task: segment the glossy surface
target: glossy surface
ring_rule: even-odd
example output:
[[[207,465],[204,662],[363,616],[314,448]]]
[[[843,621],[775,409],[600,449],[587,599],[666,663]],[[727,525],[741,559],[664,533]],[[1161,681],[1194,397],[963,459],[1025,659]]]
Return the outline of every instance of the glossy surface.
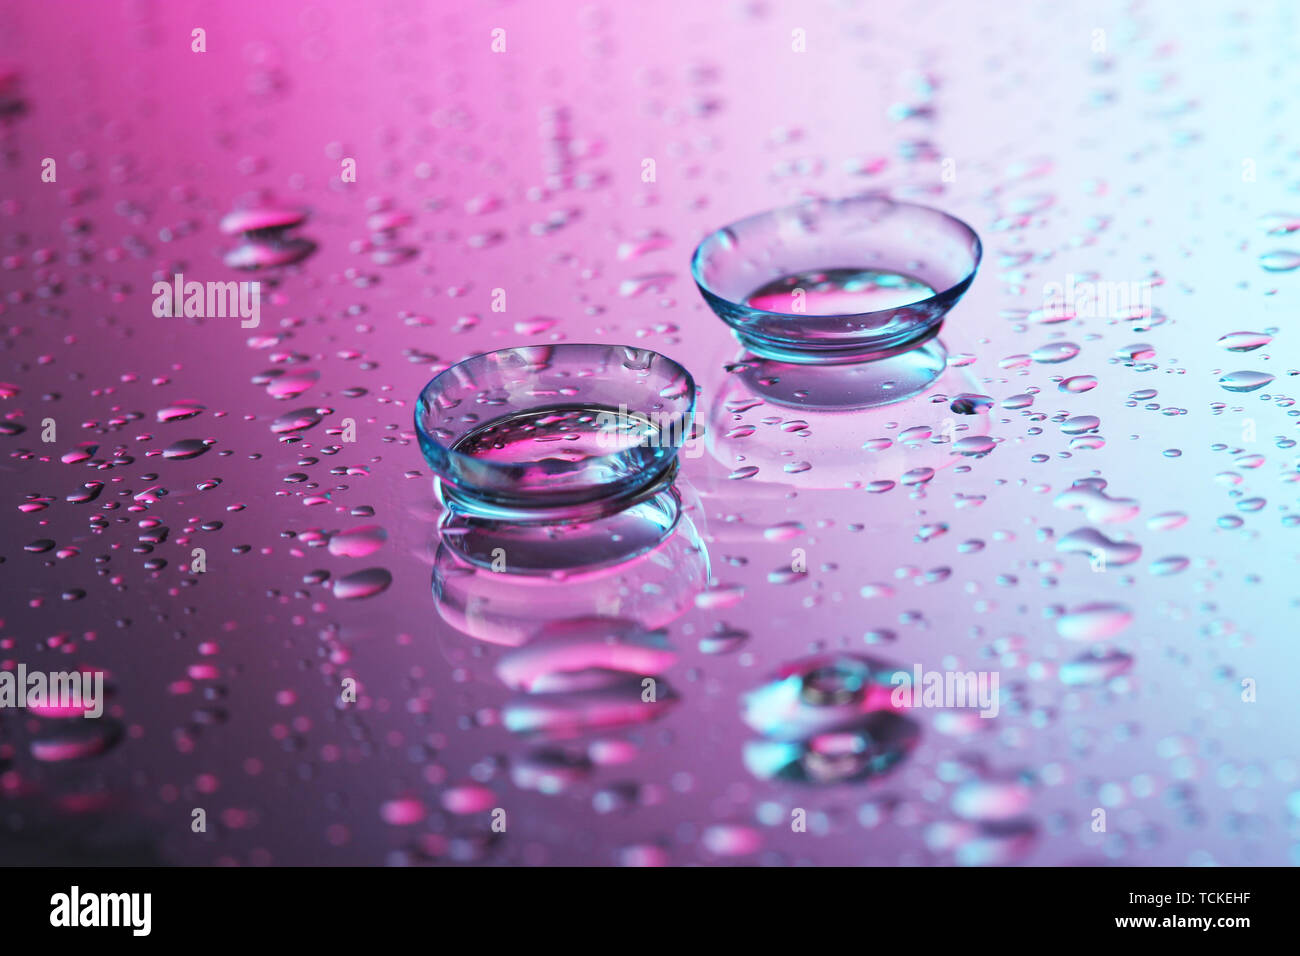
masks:
[[[0,667],[104,668],[109,697],[99,720],[0,708],[0,862],[437,865],[1286,865],[1300,860],[1297,534],[1297,229],[1298,27],[1293,5],[883,3],[149,3],[0,3],[0,623]],[[412,418],[429,379],[485,351],[582,343],[648,347],[692,370],[702,438],[678,451],[679,478],[625,513],[554,525],[446,518]],[[764,210],[876,189],[959,216],[985,241],[981,271],[943,326],[941,374],[906,400],[881,405],[883,380],[746,354],[692,285],[691,252],[718,227]],[[154,315],[152,283],[180,272],[193,281],[263,281],[259,327],[234,318]],[[997,716],[968,707],[895,707],[875,678],[921,672],[999,675]],[[221,230],[235,210],[264,210],[273,236]],[[249,272],[224,264],[234,249],[265,266]],[[190,51],[194,28],[207,29],[207,53]]]

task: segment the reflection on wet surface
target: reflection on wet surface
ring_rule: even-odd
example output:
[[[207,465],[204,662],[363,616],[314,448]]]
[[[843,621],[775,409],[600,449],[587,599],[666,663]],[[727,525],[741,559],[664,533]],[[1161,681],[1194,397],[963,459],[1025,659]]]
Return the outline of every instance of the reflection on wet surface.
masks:
[[[1295,669],[1296,354],[1289,330],[1300,260],[1288,138],[1299,108],[1284,96],[1225,93],[1295,88],[1287,10],[1207,13],[1194,25],[1180,4],[1022,11],[943,2],[902,15],[870,5],[827,8],[797,54],[777,5],[560,3],[495,10],[267,4],[211,13],[209,52],[191,53],[186,15],[172,5],[93,4],[68,21],[21,2],[0,16],[0,667],[106,673],[103,717],[48,706],[0,707],[0,862],[267,864],[1287,864],[1298,860],[1297,697],[1278,688]],[[538,521],[446,510],[412,424],[418,395],[430,378],[478,352],[586,343],[653,350],[683,364],[697,380],[696,425],[670,470],[617,509]],[[932,340],[879,362],[818,365],[747,354],[693,286],[690,254],[703,237],[754,212],[874,190],[967,221],[984,242],[981,272]],[[807,277],[804,263],[769,262],[740,293],[823,297],[912,294],[901,274]],[[561,408],[581,391],[575,378],[488,402]],[[904,707],[893,698],[897,674],[939,675]],[[995,717],[959,696],[998,677]],[[546,441],[587,436],[572,420],[546,420]],[[490,51],[496,15],[509,13],[507,53]],[[1024,52],[1049,47],[1053,71],[1026,70]],[[166,310],[154,298],[181,276],[183,295]],[[514,448],[493,431],[480,458]]]

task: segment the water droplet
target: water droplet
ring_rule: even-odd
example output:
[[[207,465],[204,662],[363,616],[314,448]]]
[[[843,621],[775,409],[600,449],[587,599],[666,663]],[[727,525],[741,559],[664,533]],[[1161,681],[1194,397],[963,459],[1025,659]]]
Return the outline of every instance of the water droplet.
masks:
[[[1239,331],[1224,335],[1218,340],[1218,344],[1229,351],[1240,352],[1249,352],[1269,344],[1272,340],[1272,336],[1266,333],[1245,331]]]
[[[1112,649],[1101,654],[1083,654],[1063,664],[1059,672],[1059,678],[1063,684],[1073,686],[1093,686],[1100,685],[1132,669],[1134,661],[1133,656],[1121,651]]]
[[[1287,250],[1276,250],[1262,254],[1259,258],[1260,265],[1269,272],[1285,272],[1293,270],[1300,266],[1300,253]]]
[[[277,434],[286,434],[309,429],[320,423],[329,410],[320,408],[300,408],[277,417],[271,424],[271,431]]]
[[[1096,377],[1091,375],[1079,375],[1066,378],[1058,386],[1060,391],[1072,393],[1083,393],[1091,390],[1098,386],[1098,381]]]
[[[190,460],[205,454],[215,443],[214,439],[184,439],[173,443],[163,450],[163,458],[171,460]]]
[[[305,259],[315,251],[316,243],[306,239],[285,239],[277,241],[246,242],[225,254],[223,261],[225,265],[231,268],[243,270],[255,270],[292,265]]]
[[[181,400],[156,411],[156,420],[160,423],[166,423],[187,420],[197,416],[203,412],[206,407],[198,402]]]
[[[1079,415],[1068,419],[1060,425],[1062,432],[1067,435],[1079,435],[1096,431],[1100,426],[1100,419],[1094,415]]]
[[[1274,381],[1274,376],[1268,373],[1244,370],[1230,373],[1224,376],[1219,380],[1219,384],[1226,390],[1241,393],[1254,391]]]
[[[1060,364],[1075,357],[1080,353],[1080,348],[1077,344],[1066,341],[1050,342],[1034,350],[1030,355],[1033,361],[1043,364]]]
[[[966,436],[953,443],[952,452],[960,456],[979,458],[989,454],[996,446],[996,441],[991,436]]]
[[[954,397],[950,403],[950,408],[954,413],[964,415],[972,415],[987,411],[992,406],[994,401],[990,396],[977,394],[964,393]]]
[[[1057,618],[1056,625],[1058,634],[1066,639],[1082,641],[1099,641],[1116,635],[1129,626],[1134,616],[1132,611],[1124,604],[1096,602],[1083,605]]]
[[[956,815],[965,819],[992,821],[1012,819],[1024,813],[1030,805],[1032,792],[1024,782],[1014,779],[979,779],[968,781],[957,788],[952,797],[951,808]]]
[[[369,568],[336,578],[333,584],[333,594],[340,599],[349,600],[372,597],[384,592],[392,583],[392,575],[388,570],[381,568]]]
[[[307,215],[300,210],[262,206],[257,208],[237,210],[223,217],[219,225],[220,230],[227,235],[238,235],[247,233],[270,232],[285,230],[299,225],[305,221]]]
[[[1188,519],[1185,514],[1178,512],[1166,512],[1150,517],[1147,522],[1147,527],[1152,530],[1163,531],[1173,530],[1183,526],[1187,523]]]
[[[1191,564],[1188,558],[1180,556],[1169,556],[1153,561],[1150,567],[1150,573],[1159,576],[1167,576],[1180,573]]]
[[[34,759],[44,763],[58,763],[89,758],[105,753],[122,739],[124,728],[117,720],[105,716],[94,720],[75,719],[44,724],[29,745]]]
[[[382,548],[387,540],[387,531],[379,525],[366,525],[353,528],[331,536],[329,540],[328,549],[332,555],[350,557],[364,557]]]

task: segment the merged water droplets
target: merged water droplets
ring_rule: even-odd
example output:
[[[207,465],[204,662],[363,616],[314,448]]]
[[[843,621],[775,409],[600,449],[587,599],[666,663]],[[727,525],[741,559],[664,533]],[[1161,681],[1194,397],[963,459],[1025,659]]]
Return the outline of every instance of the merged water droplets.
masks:
[[[1088,521],[1099,523],[1118,523],[1129,520],[1139,512],[1139,504],[1136,500],[1110,496],[1105,491],[1107,484],[1103,478],[1088,478],[1076,481],[1071,488],[1060,493],[1054,500],[1055,507],[1082,511]]]
[[[1142,554],[1141,546],[1133,542],[1112,540],[1097,530],[1089,528],[1079,528],[1062,537],[1057,544],[1057,551],[1084,554],[1091,560],[1099,562],[1102,567],[1127,565],[1139,560]]]

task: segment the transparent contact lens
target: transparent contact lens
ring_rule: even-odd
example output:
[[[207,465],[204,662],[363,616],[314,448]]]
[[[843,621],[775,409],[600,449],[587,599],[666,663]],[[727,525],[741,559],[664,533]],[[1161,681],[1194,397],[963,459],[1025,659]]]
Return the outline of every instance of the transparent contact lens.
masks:
[[[835,200],[817,199],[748,217],[710,234],[698,246],[691,262],[695,280],[709,307],[730,326],[745,347],[763,357],[794,363],[820,364],[874,360],[915,349],[936,335],[947,312],[960,300],[975,276],[982,254],[980,239],[966,223],[937,209],[872,195]]]
[[[416,409],[416,425],[422,452],[439,479],[442,498],[451,507],[473,515],[504,520],[578,520],[627,508],[669,482],[679,448],[691,438],[696,387],[689,373],[677,363],[653,351],[621,346],[565,344],[500,350],[473,357],[440,373],[423,389]]]

